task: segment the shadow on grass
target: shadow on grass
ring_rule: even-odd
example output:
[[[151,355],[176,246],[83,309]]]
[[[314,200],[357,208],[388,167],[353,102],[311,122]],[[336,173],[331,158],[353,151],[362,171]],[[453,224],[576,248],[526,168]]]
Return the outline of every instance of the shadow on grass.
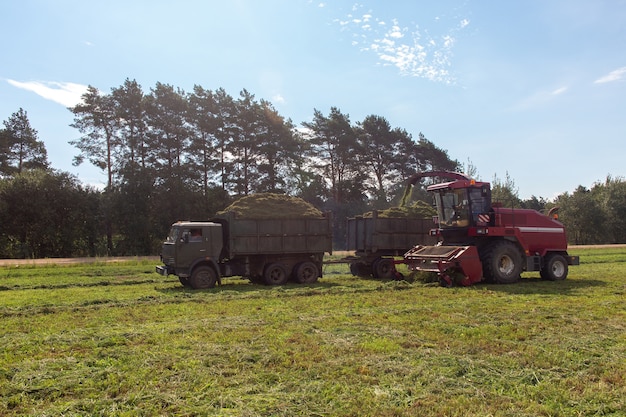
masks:
[[[186,293],[195,294],[208,293],[228,295],[231,294],[237,294],[242,295],[262,292],[283,293],[292,293],[300,295],[308,293],[315,294],[341,285],[336,283],[324,282],[318,282],[311,284],[302,284],[290,283],[283,285],[276,286],[252,283],[243,279],[234,279],[226,278],[222,280],[222,284],[209,289],[194,289],[190,287],[179,285],[163,288],[158,288],[157,291],[166,294],[174,295]]]
[[[599,280],[591,280],[587,279],[581,280],[573,279],[568,279],[561,281],[552,281],[542,280],[541,278],[531,276],[527,277],[523,277],[515,283],[509,284],[503,284],[481,283],[475,287],[488,289],[492,291],[501,292],[511,294],[536,294],[567,295],[580,289],[585,289],[606,286],[606,282]]]

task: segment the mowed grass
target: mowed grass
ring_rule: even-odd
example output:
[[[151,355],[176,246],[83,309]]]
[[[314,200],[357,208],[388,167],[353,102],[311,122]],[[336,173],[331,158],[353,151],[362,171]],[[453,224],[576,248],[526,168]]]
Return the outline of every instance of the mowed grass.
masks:
[[[159,415],[282,416],[626,416],[626,247],[602,249],[574,249],[570,252],[581,256],[581,266],[571,267],[568,280],[547,283],[531,272],[514,285],[485,285],[449,289],[418,282],[376,280],[351,277],[345,264],[326,265],[324,278],[310,286],[265,287],[237,279],[226,279],[221,287],[201,292],[183,288],[175,277],[164,278],[154,273],[154,263],[138,261],[112,264],[0,267],[0,415],[13,416]]]

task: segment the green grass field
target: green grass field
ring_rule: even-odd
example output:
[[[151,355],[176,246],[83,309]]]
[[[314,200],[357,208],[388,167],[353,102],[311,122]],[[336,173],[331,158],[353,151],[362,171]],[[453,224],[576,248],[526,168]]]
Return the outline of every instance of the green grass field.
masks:
[[[595,249],[575,248],[569,252],[581,256],[581,266],[571,267],[568,280],[548,283],[531,272],[514,285],[479,285],[468,288],[446,288],[418,282],[381,281],[352,277],[346,264],[326,265],[324,278],[312,286],[266,287],[228,278],[221,287],[204,291],[185,290],[175,277],[164,278],[154,273],[154,262],[141,261],[54,266],[25,265],[0,268],[0,416],[180,415],[262,416],[626,416],[626,247]]]

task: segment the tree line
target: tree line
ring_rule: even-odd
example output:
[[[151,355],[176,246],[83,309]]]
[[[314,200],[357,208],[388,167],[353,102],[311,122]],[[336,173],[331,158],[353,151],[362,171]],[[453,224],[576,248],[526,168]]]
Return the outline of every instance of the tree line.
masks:
[[[278,192],[300,197],[324,211],[332,211],[335,224],[335,247],[340,249],[344,243],[345,219],[372,209],[382,209],[398,204],[408,177],[417,171],[438,170],[462,170],[461,164],[420,133],[416,139],[404,129],[394,127],[382,116],[370,115],[357,122],[351,121],[349,115],[334,107],[326,114],[314,108],[312,120],[297,125],[280,115],[270,102],[260,99],[244,89],[234,98],[223,89],[209,90],[197,85],[189,92],[159,82],[147,92],[134,80],[128,80],[106,93],[90,85],[80,103],[70,109],[78,138],[69,142],[77,149],[74,164],[91,163],[106,175],[106,185],[102,189],[83,184],[76,177],[49,166],[45,145],[29,122],[26,111],[20,109],[5,120],[0,138],[0,257],[17,258],[157,254],[160,243],[172,222],[182,219],[207,219],[239,197],[259,192]],[[608,178],[606,184],[596,184],[585,199],[580,187],[572,195],[564,194],[552,202],[534,197],[527,201],[520,200],[508,175],[505,183],[494,178],[494,196],[501,194],[516,205],[542,209],[554,204],[562,205],[562,220],[571,223],[575,243],[624,242],[624,225],[615,219],[615,215],[624,212],[624,181]],[[574,217],[583,203],[596,210],[594,216],[601,225],[610,225],[611,239]],[[427,199],[424,192],[414,192],[415,198]]]

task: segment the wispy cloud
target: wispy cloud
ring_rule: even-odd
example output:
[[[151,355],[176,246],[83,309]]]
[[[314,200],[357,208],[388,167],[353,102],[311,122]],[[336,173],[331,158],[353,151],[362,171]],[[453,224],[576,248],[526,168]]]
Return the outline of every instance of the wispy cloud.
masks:
[[[426,30],[422,30],[416,25],[410,26],[402,25],[399,19],[394,19],[387,21],[375,17],[372,11],[358,13],[360,6],[356,5],[351,13],[343,19],[339,19],[335,21],[343,30],[352,32],[352,45],[359,47],[363,51],[370,52],[376,55],[380,65],[397,67],[402,75],[418,77],[447,84],[454,84],[456,80],[450,70],[452,63],[453,50],[458,33],[469,25],[470,21],[465,18],[461,19],[438,36],[433,36]]]
[[[512,107],[513,110],[520,111],[520,110],[524,111],[535,108],[544,106],[554,100],[557,100],[557,97],[565,94],[569,90],[569,86],[564,86],[551,90],[543,90],[537,91],[531,95],[523,99],[517,103]]]
[[[53,82],[35,81],[23,82],[7,79],[7,82],[15,87],[33,92],[44,98],[55,102],[67,107],[72,107],[81,102],[81,97],[86,91],[88,86],[69,82]]]
[[[626,66],[617,69],[602,77],[594,81],[594,83],[599,84],[613,82],[622,80],[626,78]]]
[[[272,98],[272,102],[275,103],[284,104],[286,101],[284,97],[280,94],[275,94]]]

